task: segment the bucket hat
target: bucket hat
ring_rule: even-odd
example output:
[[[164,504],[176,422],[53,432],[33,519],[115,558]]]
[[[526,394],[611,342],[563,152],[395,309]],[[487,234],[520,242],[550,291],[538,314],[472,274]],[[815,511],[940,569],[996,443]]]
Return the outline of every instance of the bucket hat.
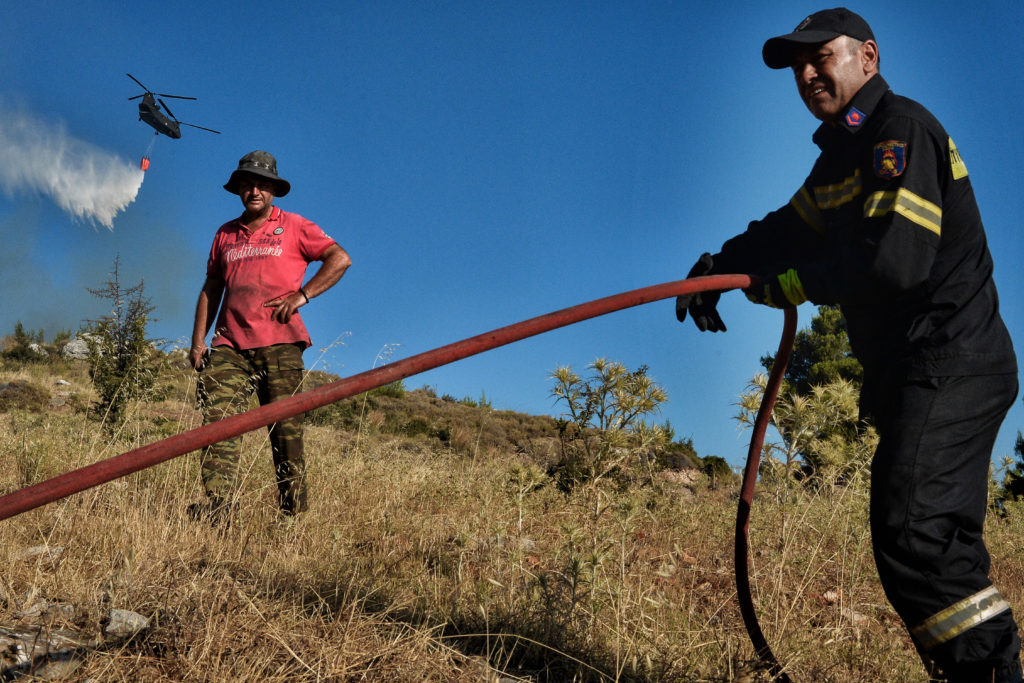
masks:
[[[238,184],[241,176],[248,174],[259,176],[274,181],[274,197],[284,197],[290,190],[290,183],[277,175],[277,166],[275,157],[265,151],[257,150],[245,155],[239,160],[237,169],[233,171],[227,183],[222,187],[232,194],[238,194]]]

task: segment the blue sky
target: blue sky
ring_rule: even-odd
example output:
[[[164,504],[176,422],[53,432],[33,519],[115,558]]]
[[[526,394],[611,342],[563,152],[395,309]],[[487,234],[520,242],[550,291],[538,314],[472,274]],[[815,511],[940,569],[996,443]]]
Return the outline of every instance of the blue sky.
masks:
[[[306,365],[345,375],[370,369],[386,347],[396,359],[594,298],[684,277],[695,258],[787,201],[809,170],[817,151],[809,139],[817,123],[798,101],[790,74],[767,69],[760,60],[761,45],[822,6],[800,3],[570,2],[175,3],[174,8],[85,0],[74,3],[19,3],[5,8],[0,120],[29,119],[38,129],[134,167],[152,141],[152,164],[136,197],[107,227],[70,215],[49,196],[7,176],[0,198],[0,225],[7,245],[0,257],[0,279],[8,296],[0,314],[0,332],[18,321],[51,334],[104,314],[102,303],[84,290],[101,284],[119,253],[124,283],[144,282],[156,309],[155,336],[186,341],[211,239],[218,225],[240,213],[240,202],[221,188],[242,155],[256,148],[272,152],[293,189],[278,205],[316,221],[349,252],[355,263],[339,285],[301,311],[315,341]],[[1006,39],[1021,34],[1024,9],[1018,2],[871,2],[850,6],[870,22],[880,43],[883,73],[895,91],[922,101],[943,122],[967,162],[988,232],[1006,321],[1019,349],[1024,347],[1024,276],[1019,265],[1024,139],[1014,118],[1021,95],[1021,52]],[[406,380],[459,398],[486,395],[496,409],[557,414],[548,374],[566,363],[580,370],[599,356],[648,369],[670,394],[662,415],[704,455],[716,454],[740,465],[748,436],[737,431],[734,404],[765,353],[776,349],[783,317],[732,292],[720,306],[729,332],[712,336],[675,322],[673,301],[649,304],[528,340]],[[195,96],[197,101],[168,100],[178,119],[223,131],[220,136],[186,127],[183,139],[155,138],[127,98],[140,92],[127,71],[156,92]],[[995,455],[1012,454],[1014,436],[1024,425],[1024,408],[1019,398],[1000,435]],[[807,324],[815,310],[804,305],[800,323]]]

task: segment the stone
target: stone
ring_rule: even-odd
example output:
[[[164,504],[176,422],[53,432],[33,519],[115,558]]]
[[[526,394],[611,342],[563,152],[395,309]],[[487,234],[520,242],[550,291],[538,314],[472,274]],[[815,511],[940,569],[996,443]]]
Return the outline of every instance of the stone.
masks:
[[[64,358],[74,360],[87,360],[89,357],[89,347],[86,341],[80,337],[68,342],[63,348],[61,353]]]
[[[38,628],[16,629],[0,627],[0,650],[6,655],[0,663],[0,680],[12,680],[31,675],[33,680],[51,680],[66,679],[83,663],[77,652],[82,649],[93,649],[98,643],[73,631],[58,629],[46,629]]]
[[[51,622],[56,619],[69,620],[73,619],[75,615],[75,610],[74,606],[66,603],[52,602],[42,599],[35,602],[22,611],[15,613],[14,618],[20,620],[31,620],[47,622]]]
[[[41,545],[28,548],[20,554],[19,558],[28,561],[35,561],[44,567],[54,567],[59,563],[64,554],[64,548],[61,546],[52,546]]]
[[[104,633],[109,636],[120,638],[129,638],[139,633],[149,627],[150,623],[150,619],[133,611],[120,609],[111,609],[108,615],[107,625],[104,628]]]

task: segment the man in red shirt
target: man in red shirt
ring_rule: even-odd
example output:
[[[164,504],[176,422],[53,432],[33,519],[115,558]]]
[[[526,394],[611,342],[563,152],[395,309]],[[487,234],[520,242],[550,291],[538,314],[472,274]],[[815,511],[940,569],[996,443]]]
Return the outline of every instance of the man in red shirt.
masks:
[[[197,303],[189,359],[199,373],[197,393],[206,424],[245,410],[254,391],[262,405],[293,395],[299,390],[304,370],[302,351],[312,343],[297,310],[334,285],[351,264],[350,256],[313,222],[272,205],[274,198],[286,196],[291,185],[277,175],[276,159],[265,151],[255,151],[243,157],[223,188],[241,198],[244,208],[242,215],[222,225],[216,233],[208,260],[206,278]],[[305,466],[301,414],[270,425],[269,430],[282,514],[291,517],[306,508]],[[189,507],[194,515],[209,516],[214,522],[230,508],[225,506],[235,491],[241,436],[209,446],[201,455],[201,475],[210,503]],[[303,286],[307,265],[314,260],[323,262],[316,274]],[[204,342],[216,317],[216,323],[210,349]]]

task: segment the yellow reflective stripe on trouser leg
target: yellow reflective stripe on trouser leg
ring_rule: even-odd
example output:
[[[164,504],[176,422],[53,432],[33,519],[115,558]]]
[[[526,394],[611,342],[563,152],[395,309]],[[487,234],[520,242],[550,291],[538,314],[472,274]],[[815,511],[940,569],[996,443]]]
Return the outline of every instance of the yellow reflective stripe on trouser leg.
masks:
[[[912,634],[924,649],[929,649],[950,640],[971,628],[992,618],[1011,608],[994,585],[983,590],[962,600],[930,617],[917,626],[911,629]]]
[[[780,284],[782,291],[788,301],[792,305],[797,306],[808,300],[796,270],[791,268],[778,276],[778,280]]]

